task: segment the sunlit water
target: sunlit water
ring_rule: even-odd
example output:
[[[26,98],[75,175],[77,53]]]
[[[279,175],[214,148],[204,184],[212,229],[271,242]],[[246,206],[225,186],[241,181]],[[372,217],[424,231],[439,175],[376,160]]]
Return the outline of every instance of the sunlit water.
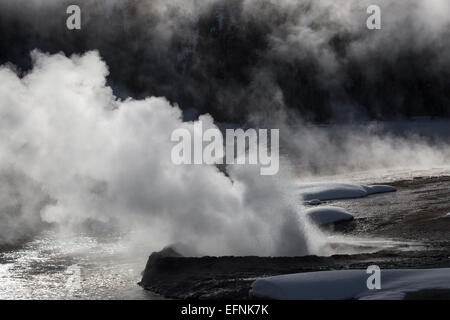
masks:
[[[118,239],[111,238],[101,241],[95,238],[83,235],[62,237],[51,231],[46,231],[32,241],[17,249],[0,251],[0,299],[158,299],[159,297],[141,288],[137,284],[141,277],[141,273],[145,265],[148,254],[143,254],[137,258],[126,254]]]

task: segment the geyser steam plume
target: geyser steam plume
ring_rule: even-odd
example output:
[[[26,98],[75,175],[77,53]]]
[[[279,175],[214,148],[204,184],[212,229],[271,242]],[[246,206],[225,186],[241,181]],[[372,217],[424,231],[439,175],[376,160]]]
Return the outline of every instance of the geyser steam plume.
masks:
[[[114,219],[123,229],[132,230],[154,250],[175,242],[191,246],[200,254],[216,254],[296,255],[312,252],[314,246],[307,238],[306,227],[289,195],[294,190],[282,173],[276,178],[259,175],[259,168],[241,165],[231,166],[228,177],[213,165],[177,166],[172,163],[170,157],[173,144],[170,140],[172,130],[183,127],[193,131],[194,122],[182,122],[181,110],[163,98],[150,97],[143,100],[119,100],[113,94],[111,88],[105,85],[108,68],[96,52],[89,52],[81,56],[48,55],[34,50],[32,54],[33,69],[21,79],[11,68],[4,66],[0,68],[0,128],[3,138],[0,144],[1,161],[0,166],[6,170],[12,168],[37,184],[53,200],[46,205],[27,212],[30,220],[39,216],[43,221],[69,228],[90,219],[108,222]],[[214,127],[213,120],[208,114],[200,117],[204,126]],[[6,225],[10,233],[21,228],[20,224],[13,229]],[[0,225],[2,235],[5,226]]]

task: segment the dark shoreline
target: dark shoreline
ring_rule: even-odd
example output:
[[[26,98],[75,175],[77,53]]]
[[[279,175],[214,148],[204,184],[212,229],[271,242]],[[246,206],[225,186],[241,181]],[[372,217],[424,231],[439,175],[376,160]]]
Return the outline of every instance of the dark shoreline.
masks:
[[[441,268],[450,267],[450,249],[445,250],[407,251],[402,252],[396,251],[383,251],[371,254],[343,255],[338,255],[327,257],[310,256],[298,257],[204,257],[197,258],[191,257],[173,257],[158,253],[153,253],[150,257],[142,278],[140,285],[144,288],[167,298],[182,299],[246,299],[250,298],[248,294],[251,285],[255,278],[282,274],[317,271],[353,269],[366,269],[369,265],[376,264],[383,269],[402,269]]]
[[[450,176],[441,177],[425,177],[389,183],[398,188],[397,201],[407,196],[407,201],[419,201],[415,211],[399,210],[393,205],[389,204],[390,215],[373,229],[366,229],[368,238],[383,235],[399,241],[414,240],[424,245],[421,249],[408,249],[402,248],[388,249],[372,253],[334,255],[329,257],[310,256],[292,257],[182,257],[170,248],[157,253],[153,253],[148,260],[140,285],[144,288],[167,298],[182,299],[249,299],[249,290],[254,280],[259,277],[302,272],[350,269],[365,269],[374,263],[384,269],[450,268],[450,239],[450,218],[443,218],[441,212],[450,211],[450,189],[445,190],[450,183]],[[432,291],[411,293],[404,299],[411,299],[429,297],[435,298],[450,297],[449,293]],[[358,220],[357,216],[356,223],[362,225],[370,218],[364,217]],[[353,235],[355,231],[348,231],[344,229],[343,234]],[[379,198],[373,198],[369,201],[374,201]],[[369,203],[369,207],[376,204]]]

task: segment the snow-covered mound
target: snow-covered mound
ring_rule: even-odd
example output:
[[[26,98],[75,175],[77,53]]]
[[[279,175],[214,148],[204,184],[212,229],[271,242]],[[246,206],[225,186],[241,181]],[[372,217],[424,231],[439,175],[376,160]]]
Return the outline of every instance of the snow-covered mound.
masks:
[[[254,297],[287,300],[332,300],[355,299],[383,299],[394,300],[403,299],[406,293],[424,290],[443,289],[450,290],[450,268],[444,268],[440,269],[403,269],[381,270],[381,289],[368,290],[367,281],[371,274],[367,274],[365,270],[349,270],[314,272],[284,275],[258,279],[253,284],[250,292]]]
[[[350,221],[354,219],[353,215],[344,209],[339,207],[331,206],[322,206],[305,210],[306,214],[312,222],[318,225],[324,225],[342,222],[346,221]]]
[[[308,183],[306,184],[300,184],[298,190],[304,201],[318,200],[322,201],[353,198],[358,198],[367,196],[371,194],[397,191],[395,187],[384,185],[363,185],[343,183]]]

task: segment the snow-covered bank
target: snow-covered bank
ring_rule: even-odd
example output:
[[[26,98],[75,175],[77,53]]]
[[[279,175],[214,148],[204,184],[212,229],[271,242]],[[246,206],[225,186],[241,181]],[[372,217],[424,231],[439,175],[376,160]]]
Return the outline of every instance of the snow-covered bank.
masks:
[[[353,215],[346,210],[342,208],[333,206],[322,206],[320,207],[313,208],[305,210],[305,213],[314,224],[321,225],[325,225],[342,222],[346,221],[350,221],[354,219]]]
[[[355,299],[385,299],[394,300],[403,299],[407,293],[417,292],[424,290],[450,290],[450,268],[442,268],[440,269],[403,269],[381,270],[381,289],[377,289],[369,290],[367,286],[367,280],[371,274],[366,274],[366,270],[349,270],[313,272],[283,275],[258,279],[252,284],[251,295],[258,297],[286,300],[332,300]]]
[[[396,188],[391,186],[383,185],[363,185],[346,183],[324,182],[317,183],[299,184],[298,191],[304,201],[309,201],[318,200],[322,201],[365,197],[372,194],[388,192],[395,192]]]

